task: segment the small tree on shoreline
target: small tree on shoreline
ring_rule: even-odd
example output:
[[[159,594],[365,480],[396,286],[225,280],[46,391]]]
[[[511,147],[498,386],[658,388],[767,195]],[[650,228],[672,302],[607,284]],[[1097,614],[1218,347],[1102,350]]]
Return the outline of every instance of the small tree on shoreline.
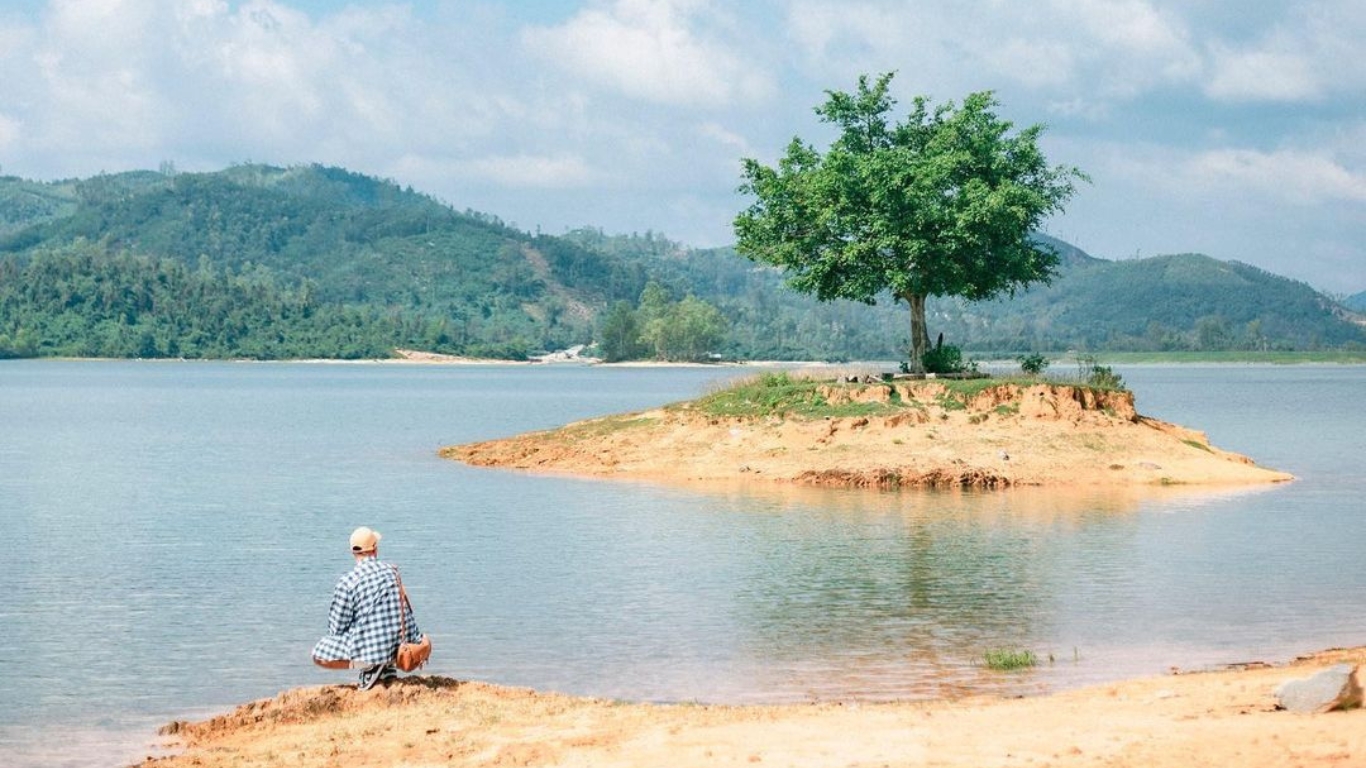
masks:
[[[929,339],[924,307],[927,297],[954,295],[981,301],[1054,276],[1058,254],[1030,237],[1048,216],[1060,211],[1085,175],[1073,167],[1049,166],[1036,144],[1043,127],[1035,124],[1011,136],[1012,124],[995,116],[997,103],[990,91],[970,94],[959,108],[950,103],[932,109],[925,98],[917,98],[907,120],[893,125],[888,116],[895,103],[888,92],[891,72],[872,82],[860,76],[855,94],[829,91],[827,101],[815,111],[842,131],[825,155],[795,137],[775,169],[744,158],[742,191],[756,200],[736,217],[737,250],[745,257],[785,268],[790,286],[825,301],[842,298],[873,304],[883,291],[908,304],[910,316],[909,370],[921,373]]]

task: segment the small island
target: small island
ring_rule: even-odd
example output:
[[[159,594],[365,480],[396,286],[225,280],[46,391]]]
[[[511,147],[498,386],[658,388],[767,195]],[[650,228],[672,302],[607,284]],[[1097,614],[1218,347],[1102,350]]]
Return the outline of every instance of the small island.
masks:
[[[1204,433],[1140,415],[1129,390],[1036,378],[910,379],[864,376],[821,378],[785,373],[764,373],[695,400],[646,411],[591,419],[551,430],[441,449],[441,456],[473,465],[613,478],[671,481],[749,481],[871,488],[995,488],[1070,485],[1236,485],[1290,481],[1293,475],[1259,466],[1249,458],[1212,447]]]

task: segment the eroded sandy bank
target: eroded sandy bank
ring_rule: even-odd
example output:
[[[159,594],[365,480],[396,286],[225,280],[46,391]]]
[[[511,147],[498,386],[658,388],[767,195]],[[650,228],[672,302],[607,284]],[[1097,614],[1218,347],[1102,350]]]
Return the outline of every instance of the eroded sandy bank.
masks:
[[[1274,692],[1283,682],[1308,676],[1334,662],[1366,662],[1366,648],[1319,653],[1291,664],[1155,677],[1031,698],[991,698],[875,704],[844,703],[768,706],[649,705],[565,696],[436,677],[412,677],[366,693],[342,685],[299,689],[240,707],[234,712],[199,724],[176,724],[171,730],[185,752],[152,763],[162,768],[249,766],[594,766],[598,768],[749,766],[932,766],[974,768],[994,766],[1109,766],[1113,768],[1284,768],[1288,766],[1353,766],[1366,764],[1366,710],[1305,715],[1275,710]]]

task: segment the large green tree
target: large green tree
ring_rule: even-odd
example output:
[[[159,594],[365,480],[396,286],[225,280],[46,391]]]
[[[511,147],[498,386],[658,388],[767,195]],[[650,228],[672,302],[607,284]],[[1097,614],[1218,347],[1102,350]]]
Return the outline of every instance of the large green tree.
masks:
[[[795,137],[775,169],[744,158],[742,191],[756,200],[736,217],[737,251],[751,259],[784,267],[792,287],[823,300],[842,298],[873,304],[884,291],[909,305],[911,318],[910,367],[919,372],[929,339],[925,316],[926,297],[954,295],[981,301],[1054,276],[1058,255],[1030,236],[1048,216],[1060,211],[1085,176],[1075,168],[1049,165],[1036,143],[1043,129],[1039,124],[1012,133],[1013,125],[993,113],[998,104],[991,92],[971,93],[958,108],[951,103],[932,108],[925,98],[916,98],[909,116],[898,124],[891,120],[890,72],[870,83],[867,76],[860,77],[856,93],[827,92],[828,100],[815,110],[824,122],[835,124],[841,133],[824,154]]]

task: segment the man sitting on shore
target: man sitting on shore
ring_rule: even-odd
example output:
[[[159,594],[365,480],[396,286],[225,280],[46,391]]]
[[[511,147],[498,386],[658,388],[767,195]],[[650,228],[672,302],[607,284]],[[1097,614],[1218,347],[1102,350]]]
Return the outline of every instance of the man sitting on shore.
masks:
[[[406,631],[406,641],[419,642],[421,635],[410,607],[402,600],[397,569],[378,560],[378,543],[382,536],[368,527],[359,527],[351,534],[350,543],[355,567],[340,578],[335,587],[329,612],[329,632],[315,646],[311,654],[316,665],[330,669],[360,669],[359,689],[371,689],[379,680],[397,677],[393,661],[401,641],[400,633]]]

